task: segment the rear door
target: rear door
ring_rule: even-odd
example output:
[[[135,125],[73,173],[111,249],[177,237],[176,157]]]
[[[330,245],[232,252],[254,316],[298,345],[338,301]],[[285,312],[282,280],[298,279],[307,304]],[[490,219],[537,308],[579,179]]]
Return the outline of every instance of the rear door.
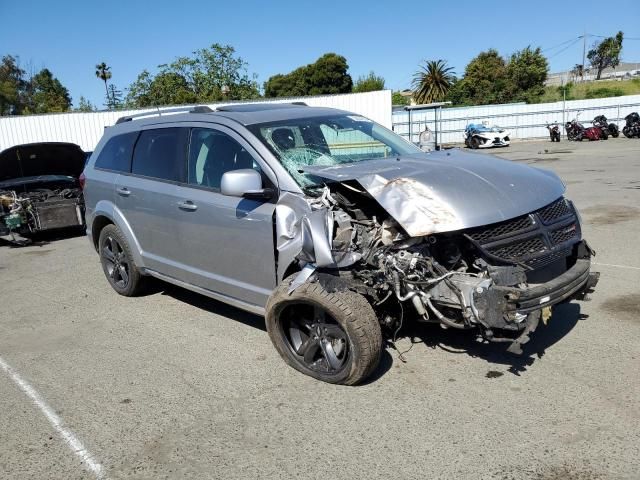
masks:
[[[220,191],[220,179],[225,172],[236,169],[253,168],[263,175],[263,185],[276,188],[275,177],[248,143],[233,131],[223,126],[214,128],[192,128],[190,139],[188,169],[188,185],[179,187],[178,200],[193,205],[191,210],[178,212],[179,218],[176,231],[180,238],[179,261],[185,268],[189,283],[259,306],[264,306],[268,297],[276,284],[273,219],[276,200],[260,201],[222,195]]]
[[[170,126],[162,128],[149,128],[142,130],[134,148],[130,174],[121,174],[116,181],[116,203],[125,217],[140,246],[142,258],[146,267],[176,278],[181,278],[182,269],[175,259],[176,252],[180,247],[177,232],[182,207],[178,200],[178,184],[186,180],[186,157],[189,128]]]

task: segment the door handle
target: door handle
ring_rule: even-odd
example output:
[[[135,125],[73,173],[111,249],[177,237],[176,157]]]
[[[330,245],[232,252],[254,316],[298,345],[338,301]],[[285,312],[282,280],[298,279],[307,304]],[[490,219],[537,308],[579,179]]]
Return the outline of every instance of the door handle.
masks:
[[[178,203],[178,207],[182,210],[189,211],[194,211],[198,208],[196,204],[195,204],[190,200],[186,200]]]
[[[130,196],[131,192],[127,187],[118,187],[116,190],[117,193],[121,196],[126,197]]]

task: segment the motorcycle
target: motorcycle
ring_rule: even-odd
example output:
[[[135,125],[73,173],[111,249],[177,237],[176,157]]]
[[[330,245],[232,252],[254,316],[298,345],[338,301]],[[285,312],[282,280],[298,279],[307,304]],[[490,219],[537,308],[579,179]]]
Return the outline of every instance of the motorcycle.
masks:
[[[619,130],[618,126],[614,123],[608,123],[607,119],[604,115],[600,115],[595,117],[592,123],[594,127],[599,128],[614,138],[617,138],[619,135]]]
[[[636,137],[640,138],[640,116],[637,112],[633,112],[625,117],[626,124],[622,131],[626,138],[631,138]]]
[[[552,123],[554,124],[547,124],[546,128],[549,130],[550,138],[551,138],[551,142],[560,142],[561,137],[560,128],[558,124],[556,123]]]
[[[578,120],[578,115],[571,121],[566,123],[565,126],[568,140],[573,141],[581,141],[586,138],[590,141],[595,141],[608,138],[608,134],[599,128],[593,127],[589,127],[585,128]]]

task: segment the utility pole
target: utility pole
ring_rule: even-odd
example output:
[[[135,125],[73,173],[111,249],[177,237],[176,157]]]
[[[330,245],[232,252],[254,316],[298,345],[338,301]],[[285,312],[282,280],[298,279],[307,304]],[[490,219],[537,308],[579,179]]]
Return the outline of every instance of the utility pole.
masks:
[[[582,62],[581,77],[581,81],[584,82],[585,61],[586,47],[586,39],[587,35],[585,29],[583,37],[583,49]]]

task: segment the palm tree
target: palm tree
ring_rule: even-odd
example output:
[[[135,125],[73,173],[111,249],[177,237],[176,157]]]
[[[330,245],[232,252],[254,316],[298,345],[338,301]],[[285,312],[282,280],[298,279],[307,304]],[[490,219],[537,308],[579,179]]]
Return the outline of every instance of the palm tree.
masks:
[[[442,60],[426,61],[415,74],[413,81],[414,99],[417,104],[425,104],[443,100],[454,80],[453,67],[447,67],[446,61]]]
[[[95,66],[96,70],[95,73],[96,77],[104,81],[106,94],[107,99],[109,99],[109,93],[107,85],[107,80],[111,78],[112,74],[111,75],[110,67],[107,66],[105,62],[103,62]]]

